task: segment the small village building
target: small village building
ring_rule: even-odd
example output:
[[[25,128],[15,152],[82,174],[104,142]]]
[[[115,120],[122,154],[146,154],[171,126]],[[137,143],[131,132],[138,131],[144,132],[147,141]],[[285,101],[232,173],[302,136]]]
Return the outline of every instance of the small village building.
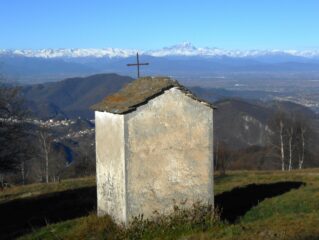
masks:
[[[146,77],[133,81],[118,92],[106,98],[92,107],[95,111],[96,137],[97,194],[97,209],[99,217],[109,213],[118,222],[128,223],[132,217],[142,214],[146,217],[151,217],[155,210],[160,213],[167,213],[173,209],[174,203],[179,203],[187,200],[187,204],[191,204],[196,201],[213,204],[213,105],[199,99],[176,81],[166,77]]]

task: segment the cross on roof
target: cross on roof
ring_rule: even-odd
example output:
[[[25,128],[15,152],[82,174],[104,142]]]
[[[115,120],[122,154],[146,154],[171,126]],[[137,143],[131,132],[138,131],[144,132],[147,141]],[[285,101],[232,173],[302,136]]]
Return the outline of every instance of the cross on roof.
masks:
[[[131,64],[127,64],[127,66],[137,66],[137,72],[138,70],[137,74],[137,78],[141,77],[140,76],[140,66],[143,65],[149,65],[149,63],[140,63],[139,60],[139,55],[137,52],[136,56],[137,60],[137,63]]]

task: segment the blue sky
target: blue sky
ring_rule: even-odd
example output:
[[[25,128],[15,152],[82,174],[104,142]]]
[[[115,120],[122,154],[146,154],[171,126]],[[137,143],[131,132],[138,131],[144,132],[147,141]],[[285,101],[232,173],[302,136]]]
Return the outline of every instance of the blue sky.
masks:
[[[192,42],[195,46],[202,47],[208,46],[229,49],[293,49],[302,50],[319,49],[319,0],[179,0],[162,1],[142,0],[49,0],[0,0],[0,48],[20,49],[59,48],[97,48],[110,47],[144,49],[142,50],[156,49],[186,41]]]

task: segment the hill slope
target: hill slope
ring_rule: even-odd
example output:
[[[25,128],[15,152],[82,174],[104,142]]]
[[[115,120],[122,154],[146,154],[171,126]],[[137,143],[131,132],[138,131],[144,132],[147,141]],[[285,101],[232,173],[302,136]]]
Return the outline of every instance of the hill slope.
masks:
[[[215,200],[217,205],[226,211],[231,211],[235,218],[232,224],[228,223],[223,216],[221,221],[213,220],[209,223],[199,217],[193,224],[184,224],[182,215],[175,221],[165,224],[169,219],[162,218],[161,221],[148,223],[141,221],[138,225],[132,226],[124,233],[127,239],[186,239],[190,240],[197,239],[221,239],[226,240],[237,239],[248,240],[253,239],[288,240],[295,240],[318,239],[319,209],[317,202],[317,197],[319,184],[317,176],[319,172],[315,169],[309,170],[287,172],[254,172],[245,171],[231,172],[225,177],[215,176]],[[86,238],[103,239],[108,238],[117,239],[119,229],[109,217],[97,218],[94,210],[90,215],[75,219],[49,225],[19,239],[75,239]],[[78,195],[73,196],[75,205],[82,204],[80,198],[75,199]],[[92,209],[94,208],[95,196],[92,196]],[[48,222],[51,216],[46,215]],[[43,196],[42,199],[50,200]],[[45,214],[45,207],[42,214]]]
[[[221,140],[233,147],[240,148],[255,145],[264,145],[266,140],[265,136],[269,135],[269,129],[268,124],[275,112],[279,110],[299,112],[310,119],[315,119],[316,115],[309,109],[301,105],[289,102],[267,101],[267,103],[258,99],[272,99],[265,92],[243,91],[234,91],[216,88],[210,88],[192,87],[189,89],[199,97],[210,102],[214,102],[217,108],[215,112],[215,125],[217,140]],[[93,119],[94,117],[93,112],[90,107],[108,95],[114,93],[133,80],[132,78],[113,74],[101,74],[83,78],[72,78],[57,82],[32,85],[23,87],[23,94],[29,102],[30,107],[37,117],[44,119],[52,118],[59,119],[71,118],[74,119],[79,117]]]
[[[71,78],[58,82],[26,86],[22,88],[24,97],[29,101],[29,105],[38,117],[43,118],[67,117],[71,118],[75,118],[79,116],[89,118],[93,118],[93,111],[90,110],[90,106],[101,100],[106,96],[121,89],[124,85],[132,81],[133,79],[129,77],[121,76],[114,74],[99,74],[86,77]]]
[[[214,118],[215,122],[215,128],[217,141],[221,140],[228,144],[228,145],[236,148],[240,148],[255,145],[264,145],[267,139],[266,138],[270,131],[268,124],[273,115],[274,110],[263,105],[245,101],[240,99],[226,99],[215,102],[215,106],[217,107]]]

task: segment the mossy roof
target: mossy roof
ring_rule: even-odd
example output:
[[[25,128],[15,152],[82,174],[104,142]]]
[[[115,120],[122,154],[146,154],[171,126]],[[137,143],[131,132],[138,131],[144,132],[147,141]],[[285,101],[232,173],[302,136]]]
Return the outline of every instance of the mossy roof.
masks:
[[[92,106],[91,108],[96,111],[104,111],[113,113],[118,114],[123,114],[131,112],[136,110],[140,106],[146,104],[150,100],[162,94],[167,90],[171,88],[175,87],[179,89],[187,95],[195,100],[200,102],[212,108],[214,108],[211,104],[205,101],[200,99],[193,94],[187,89],[183,86],[178,83],[177,81],[167,77],[142,77],[128,84],[123,88],[119,91],[113,94],[108,96],[98,103]]]

